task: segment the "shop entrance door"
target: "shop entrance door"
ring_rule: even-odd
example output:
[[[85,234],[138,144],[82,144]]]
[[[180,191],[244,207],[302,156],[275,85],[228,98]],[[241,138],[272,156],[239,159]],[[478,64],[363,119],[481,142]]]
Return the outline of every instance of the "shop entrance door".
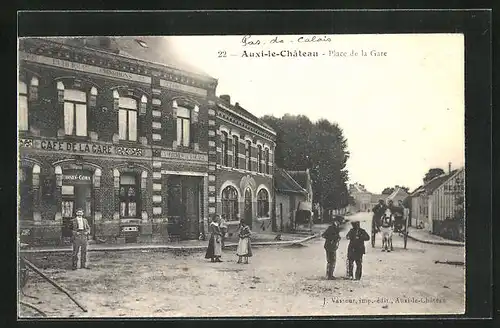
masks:
[[[80,208],[82,209],[91,229],[91,233],[92,239],[95,235],[95,230],[93,216],[93,193],[91,181],[92,173],[79,171],[77,172],[64,172],[63,176],[62,195],[62,215],[63,219],[62,236],[64,241],[72,236],[72,219],[76,217],[76,210]]]
[[[184,219],[185,223],[183,227],[183,231],[182,236],[186,239],[196,239],[199,234],[199,178],[185,178],[183,182],[183,202],[185,205],[185,215]]]

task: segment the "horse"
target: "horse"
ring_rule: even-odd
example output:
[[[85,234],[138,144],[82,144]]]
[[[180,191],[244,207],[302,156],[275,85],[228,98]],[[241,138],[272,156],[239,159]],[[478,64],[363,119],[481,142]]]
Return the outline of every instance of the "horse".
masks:
[[[381,218],[381,223],[380,230],[382,233],[382,251],[386,251],[389,252],[393,250],[392,239],[393,230],[394,224],[394,216],[389,208],[384,213]]]

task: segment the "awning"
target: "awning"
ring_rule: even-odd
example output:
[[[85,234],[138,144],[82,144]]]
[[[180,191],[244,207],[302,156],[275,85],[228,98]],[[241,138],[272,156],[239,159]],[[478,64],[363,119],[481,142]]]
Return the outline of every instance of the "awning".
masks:
[[[312,211],[312,203],[310,202],[300,202],[298,208],[298,210]]]

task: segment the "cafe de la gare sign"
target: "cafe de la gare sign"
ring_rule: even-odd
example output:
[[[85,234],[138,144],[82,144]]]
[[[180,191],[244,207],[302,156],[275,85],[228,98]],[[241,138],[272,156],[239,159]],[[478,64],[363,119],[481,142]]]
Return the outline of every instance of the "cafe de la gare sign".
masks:
[[[140,148],[127,147],[112,145],[108,145],[92,143],[45,140],[43,139],[39,140],[25,139],[19,139],[19,143],[21,147],[32,148],[50,151],[62,152],[83,153],[93,154],[110,155],[135,156],[144,156],[144,150]]]

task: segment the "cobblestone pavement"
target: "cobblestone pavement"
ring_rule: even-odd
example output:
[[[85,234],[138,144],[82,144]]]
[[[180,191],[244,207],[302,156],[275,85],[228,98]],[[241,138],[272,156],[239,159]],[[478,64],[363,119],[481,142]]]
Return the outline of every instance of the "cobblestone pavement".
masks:
[[[318,239],[296,246],[283,247],[279,246],[256,248],[249,264],[237,264],[234,251],[224,250],[223,263],[211,263],[204,259],[204,253],[116,252],[101,252],[91,253],[91,270],[69,271],[70,261],[68,255],[57,254],[42,256],[37,255],[31,260],[69,291],[89,309],[85,314],[63,294],[45,281],[33,274],[24,292],[39,299],[21,298],[37,306],[50,317],[135,317],[139,316],[160,317],[195,316],[287,316],[340,315],[437,314],[463,313],[465,303],[464,288],[465,270],[463,266],[435,263],[435,261],[464,261],[464,249],[460,247],[441,246],[424,244],[409,240],[407,250],[403,249],[402,237],[394,236],[394,252],[389,253],[381,252],[380,235],[377,244],[375,249],[367,242],[367,253],[364,258],[362,279],[358,281],[344,280],[347,242],[344,237],[337,254],[338,259],[336,272],[337,280],[329,281],[324,278],[326,263],[322,240]],[[369,232],[369,213],[361,213],[350,218],[362,221],[362,226]],[[21,316],[28,316],[33,314],[22,309]]]

